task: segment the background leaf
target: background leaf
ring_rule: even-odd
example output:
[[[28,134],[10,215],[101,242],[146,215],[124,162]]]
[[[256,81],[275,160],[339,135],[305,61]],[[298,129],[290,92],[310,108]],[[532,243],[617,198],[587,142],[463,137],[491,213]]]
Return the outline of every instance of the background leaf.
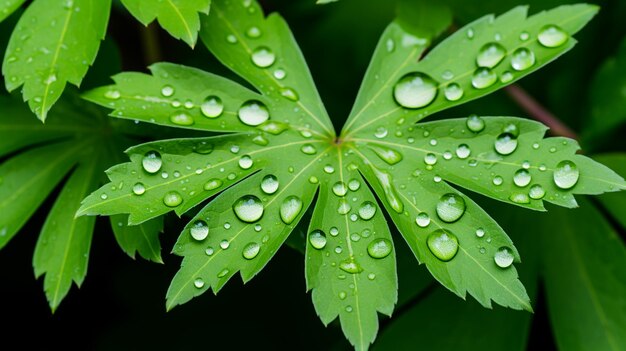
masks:
[[[9,16],[22,5],[25,1],[26,0],[7,0],[0,4],[0,22],[1,22]]]

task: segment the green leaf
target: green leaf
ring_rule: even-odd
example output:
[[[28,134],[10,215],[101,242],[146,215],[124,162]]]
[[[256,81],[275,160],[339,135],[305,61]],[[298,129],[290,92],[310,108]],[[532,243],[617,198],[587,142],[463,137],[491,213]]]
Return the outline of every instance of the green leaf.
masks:
[[[5,0],[7,1],[3,1],[0,5],[0,22],[1,22],[9,16],[15,11],[22,6],[22,4],[26,1],[24,0]]]
[[[25,11],[12,34],[7,48],[2,70],[7,88],[10,92],[22,86],[23,99],[28,102],[31,110],[44,122],[48,112],[64,91],[67,82],[79,86],[89,67],[95,59],[101,40],[105,35],[111,0],[74,0],[54,3],[43,1],[35,1]]]
[[[46,219],[37,243],[33,259],[33,264],[36,277],[45,275],[44,284],[44,289],[53,313],[69,291],[73,280],[80,287],[87,273],[87,267],[95,219],[87,217],[75,218],[74,214],[80,205],[81,200],[96,186],[99,180],[98,173],[101,171],[97,151],[92,149],[93,154],[79,165],[69,178]]]
[[[568,212],[556,208],[549,217],[544,217],[540,227],[542,240],[545,283],[549,312],[557,343],[560,349],[585,350],[623,350],[626,346],[626,336],[623,332],[626,328],[626,318],[623,298],[626,294],[626,274],[623,268],[626,264],[626,249],[623,242],[598,211],[585,200],[580,210]]]
[[[376,84],[363,84],[351,113],[342,133],[345,138],[357,134],[371,134],[382,125],[393,123],[403,118],[410,123],[420,120],[431,114],[480,97],[492,92],[516,81],[547,64],[572,48],[577,41],[571,36],[577,32],[594,16],[598,9],[595,5],[566,5],[527,18],[527,7],[518,7],[496,18],[492,15],[483,17],[462,28],[438,45],[422,59],[418,61],[428,43],[427,39],[409,36],[392,23],[380,39],[373,61],[365,80],[371,79],[372,75],[379,74],[381,80]],[[433,79],[437,90],[430,90],[428,94],[435,92],[433,100],[426,106],[410,111],[411,115],[406,115],[407,111],[394,101],[392,89],[401,78],[411,72],[421,72]],[[490,70],[490,78],[494,73],[498,79],[492,82],[479,85],[484,87],[480,89],[474,87],[472,82],[474,73],[479,71],[476,58],[480,50],[484,45],[496,42],[507,52],[498,64]],[[547,25],[556,25],[568,34],[567,40],[557,47],[546,47],[540,44],[537,38],[539,32]],[[519,71],[512,67],[512,60],[516,51],[525,49],[534,54],[534,65]],[[464,92],[461,97],[450,99],[445,98],[445,88],[454,83]],[[521,33],[527,33],[528,37],[525,41],[520,39]]]
[[[611,193],[602,195],[598,198],[608,212],[621,224],[622,228],[626,229],[626,213],[624,210],[626,207],[626,193],[622,192],[618,193]],[[626,154],[622,153],[617,154],[613,154],[599,155],[596,157],[598,160],[616,170],[617,173],[625,177],[626,177]]]
[[[196,43],[198,30],[200,29],[199,13],[208,14],[211,6],[211,0],[122,0],[123,4],[131,13],[136,18],[143,24],[147,25],[157,19],[160,25],[174,37],[183,40],[193,48]]]
[[[127,253],[130,257],[134,259],[137,252],[144,259],[158,263],[163,263],[161,255],[161,247],[159,239],[159,235],[163,230],[163,217],[158,217],[139,225],[133,226],[128,225],[127,216],[122,215],[110,216],[111,225],[117,241],[123,251]]]
[[[452,24],[452,13],[449,7],[440,3],[437,3],[426,0],[400,0],[396,7],[396,14],[397,18],[394,22],[401,26],[408,33],[417,37],[429,40],[436,38]],[[381,59],[384,55],[373,54],[375,58]],[[407,37],[405,40],[409,40]]]
[[[337,0],[317,0],[316,3],[317,4],[327,4],[339,1]]]

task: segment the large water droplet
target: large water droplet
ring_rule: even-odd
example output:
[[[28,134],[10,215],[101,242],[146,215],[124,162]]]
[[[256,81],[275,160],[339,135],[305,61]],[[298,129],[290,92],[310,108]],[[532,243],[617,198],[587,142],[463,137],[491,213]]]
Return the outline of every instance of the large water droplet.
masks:
[[[414,72],[412,73],[408,73],[399,80],[394,87],[394,97],[397,103],[403,107],[413,109],[424,107],[431,103],[435,98],[437,94],[437,82],[429,76],[420,72]]]
[[[369,243],[367,250],[370,257],[377,259],[381,259],[388,256],[391,252],[393,247],[391,242],[387,239],[383,238],[378,238]]]
[[[457,237],[451,232],[447,230],[443,229],[438,229],[429,235],[427,239],[427,245],[429,249],[433,255],[442,261],[449,261],[454,258],[454,257],[458,251],[458,246],[459,246]]]
[[[534,184],[536,185],[531,186],[528,193],[529,197],[536,200],[541,199],[545,196],[546,193],[543,187],[539,184]]]
[[[369,220],[374,217],[375,214],[377,210],[377,207],[373,202],[369,201],[364,201],[360,206],[358,210],[359,217],[364,220]]]
[[[146,189],[143,183],[137,183],[133,186],[132,190],[135,195],[142,195],[145,193]]]
[[[309,235],[309,241],[312,247],[318,250],[319,250],[323,249],[326,245],[327,244],[327,240],[326,235],[322,230],[317,229],[312,231]]]
[[[174,207],[179,206],[182,202],[183,201],[182,197],[178,192],[174,191],[169,191],[171,192],[168,192],[164,195],[163,202],[166,206],[170,207]]]
[[[271,66],[275,61],[276,57],[272,50],[265,46],[261,46],[253,51],[251,55],[252,62],[257,66],[261,68],[265,68]]]
[[[538,39],[539,43],[546,47],[550,47],[551,48],[560,46],[564,44],[567,40],[569,36],[566,32],[559,27],[555,25],[548,25],[543,27],[540,31],[538,35]]]
[[[205,182],[204,189],[208,191],[213,190],[219,188],[223,184],[222,180],[216,178],[212,178],[214,179],[210,179],[206,184]]]
[[[270,118],[269,111],[265,105],[261,102],[256,100],[249,100],[240,107],[238,111],[238,116],[241,122],[249,126],[256,126],[260,125],[265,122]]]
[[[579,178],[579,171],[575,163],[569,160],[565,160],[558,163],[556,169],[554,170],[553,177],[554,183],[561,189],[569,189],[573,187],[577,182]]]
[[[239,163],[239,167],[245,170],[246,170],[252,167],[253,163],[253,162],[252,158],[248,155],[243,155],[239,160],[238,165]]]
[[[416,223],[419,227],[423,228],[428,226],[430,224],[431,220],[428,214],[424,212],[420,212],[416,217]]]
[[[402,160],[402,155],[397,151],[393,149],[379,146],[369,146],[371,150],[375,152],[378,157],[390,165],[396,164]]]
[[[511,67],[515,70],[520,71],[525,70],[531,67],[535,64],[535,56],[533,52],[526,48],[520,48],[515,50],[511,57]]]
[[[339,263],[339,268],[344,271],[351,274],[355,274],[359,273],[363,271],[363,269],[358,263],[355,258],[351,256],[350,258],[344,260]]]
[[[508,155],[512,153],[516,150],[518,144],[517,139],[513,134],[509,133],[501,133],[496,139],[495,144],[494,142],[495,149],[499,154],[504,155]]]
[[[425,155],[424,160],[425,164],[430,165],[434,165],[437,163],[437,159],[436,155],[432,153],[429,153]]]
[[[497,250],[497,251],[494,256],[494,260],[497,265],[502,268],[506,268],[510,267],[514,260],[514,257],[510,248],[506,247],[502,247]]]
[[[404,204],[400,199],[392,183],[392,179],[390,174],[386,172],[373,168],[375,174],[379,182],[382,187],[386,197],[386,199],[394,211],[398,213],[402,213],[404,208]]]
[[[504,58],[506,54],[505,48],[500,44],[493,42],[486,44],[482,46],[476,58],[476,62],[479,67],[483,67],[492,68],[498,65]]]
[[[439,218],[445,222],[451,223],[456,221],[461,218],[465,211],[466,207],[464,199],[460,196],[453,193],[449,193],[442,196],[438,202],[436,207],[436,211]]]
[[[444,95],[447,100],[452,101],[456,101],[462,98],[463,94],[464,94],[463,90],[459,84],[455,83],[450,83],[445,87],[444,91]]]
[[[532,178],[529,172],[525,169],[521,169],[515,172],[513,179],[514,183],[514,184],[519,187],[523,187],[527,186],[531,182]]]
[[[457,157],[461,159],[465,159],[470,156],[471,152],[471,151],[468,145],[466,144],[462,144],[457,147],[456,152]]]
[[[348,189],[345,183],[341,181],[338,181],[333,185],[332,190],[335,195],[341,197],[345,196],[348,190]]]
[[[278,179],[275,175],[269,174],[265,176],[264,177],[261,182],[261,188],[263,192],[269,195],[273,194],[277,191],[279,187],[279,183]]]
[[[170,122],[177,125],[184,126],[190,126],[194,124],[195,122],[192,116],[184,112],[179,112],[181,113],[176,113],[170,116]]]
[[[264,210],[263,204],[259,198],[253,195],[244,195],[235,202],[232,207],[235,214],[239,219],[243,221],[248,223],[252,223],[257,221],[263,216]]]
[[[201,241],[205,240],[208,236],[209,232],[209,228],[206,222],[202,220],[196,220],[192,225],[190,229],[190,233],[193,239],[198,240],[196,241]]]
[[[470,115],[466,121],[466,125],[469,130],[476,133],[480,132],[485,129],[485,124],[484,120],[480,117],[476,115]]]
[[[260,250],[260,246],[258,243],[254,242],[250,242],[243,248],[242,255],[245,259],[250,260],[254,259],[258,255]]]
[[[303,203],[301,199],[297,196],[291,195],[284,199],[281,205],[280,210],[280,216],[282,220],[285,224],[291,224],[296,218],[300,213],[303,207]]]
[[[151,174],[157,173],[161,169],[162,165],[162,161],[161,156],[157,151],[148,151],[142,159],[142,163],[143,169],[147,172]]]
[[[220,116],[223,112],[224,108],[222,101],[219,97],[215,96],[208,96],[201,105],[201,111],[204,116],[208,118],[216,118]]]
[[[483,67],[476,69],[472,77],[472,87],[479,89],[484,89],[489,87],[493,85],[497,80],[497,74],[488,68]]]

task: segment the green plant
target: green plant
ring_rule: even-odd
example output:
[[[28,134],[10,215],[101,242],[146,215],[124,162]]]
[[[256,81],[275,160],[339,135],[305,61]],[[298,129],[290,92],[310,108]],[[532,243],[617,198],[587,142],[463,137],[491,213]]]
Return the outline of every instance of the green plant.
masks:
[[[418,123],[430,115],[483,96],[515,82],[571,49],[576,42],[572,37],[597,13],[595,5],[564,6],[528,17],[526,7],[518,7],[496,18],[488,15],[462,28],[427,52],[432,43],[450,25],[451,15],[445,8],[402,3],[399,18],[388,26],[379,42],[349,118],[338,137],[295,41],[283,18],[275,14],[266,17],[255,2],[214,1],[209,16],[200,16],[202,41],[219,60],[253,87],[190,67],[167,63],[152,64],[151,74],[125,73],[114,76],[115,84],[85,92],[83,98],[113,110],[112,117],[147,122],[142,128],[102,117],[100,110],[69,98],[58,107],[59,116],[45,127],[24,119],[25,112],[14,100],[0,99],[0,104],[12,109],[2,128],[9,142],[1,156],[11,155],[0,171],[9,186],[0,189],[5,199],[17,189],[32,190],[23,174],[56,175],[54,181],[40,181],[36,199],[23,198],[1,228],[7,228],[1,242],[3,247],[74,164],[79,164],[66,183],[44,226],[34,259],[36,274],[46,273],[46,293],[54,311],[74,280],[80,284],[85,275],[93,219],[81,215],[110,215],[118,243],[132,256],[136,250],[149,260],[160,261],[158,234],[162,229],[162,215],[172,211],[193,216],[172,250],[185,258],[167,293],[168,310],[210,289],[217,293],[237,271],[246,283],[263,268],[285,241],[305,251],[307,287],[324,325],[339,317],[344,334],[356,349],[367,349],[378,334],[378,312],[391,315],[397,300],[396,248],[384,214],[392,220],[415,256],[442,285],[464,299],[468,292],[483,306],[499,305],[532,311],[530,300],[536,293],[537,256],[553,267],[577,254],[575,237],[570,238],[573,254],[554,255],[566,237],[538,238],[549,248],[531,257],[528,294],[512,264],[521,260],[512,241],[494,219],[451,184],[525,209],[544,210],[544,201],[569,208],[578,206],[573,194],[597,194],[625,189],[624,179],[606,167],[578,153],[577,141],[561,137],[543,138],[547,128],[540,123],[513,117],[471,117]],[[448,303],[439,292],[413,308],[385,331],[380,345],[394,347],[390,340],[414,341],[403,332],[426,314],[433,316]],[[578,224],[563,233],[577,232],[593,225],[609,227],[587,203],[583,217],[561,212],[532,224],[539,230],[557,232],[553,218]],[[557,300],[571,287],[559,270],[547,270],[549,293],[556,296],[557,333],[568,329],[567,311]],[[108,169],[109,182],[84,200],[77,217],[73,217],[79,201],[99,183],[98,170],[117,162],[121,149],[149,136],[158,140],[127,149],[131,161]],[[613,277],[592,255],[609,248],[603,240],[596,249],[581,253],[597,272]],[[68,152],[55,169],[38,169],[39,161]],[[621,197],[601,197],[607,208],[620,218]],[[177,135],[145,128],[149,124],[187,129]],[[582,275],[582,286],[601,287],[602,279]],[[144,23],[153,20],[156,8],[146,5],[145,17],[136,14]],[[623,247],[619,245],[609,256],[623,263]],[[469,305],[463,323],[482,313]],[[602,158],[618,170],[622,163],[618,156]],[[25,123],[11,145],[12,126]],[[94,128],[88,116],[100,116],[102,124]],[[618,350],[621,340],[608,338],[608,346]],[[306,233],[304,242],[293,232],[299,227]],[[529,316],[515,316],[521,326]],[[103,155],[101,160],[92,156],[92,149]],[[211,137],[197,132],[222,133]],[[427,9],[433,16],[419,17]],[[21,152],[27,144],[36,148]]]

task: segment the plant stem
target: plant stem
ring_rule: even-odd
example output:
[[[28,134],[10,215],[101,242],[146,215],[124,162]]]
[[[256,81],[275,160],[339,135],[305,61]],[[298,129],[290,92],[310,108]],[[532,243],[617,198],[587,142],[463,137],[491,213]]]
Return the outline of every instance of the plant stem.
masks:
[[[570,128],[538,102],[522,88],[518,85],[515,84],[505,87],[505,90],[512,99],[525,111],[534,119],[543,123],[549,127],[551,134],[570,138],[574,139],[578,139],[578,135]]]
[[[142,42],[142,47],[144,55],[144,59],[146,66],[148,66],[154,63],[162,61],[162,54],[160,45],[159,41],[159,37],[158,26],[153,22],[146,27],[141,29],[140,31]]]

